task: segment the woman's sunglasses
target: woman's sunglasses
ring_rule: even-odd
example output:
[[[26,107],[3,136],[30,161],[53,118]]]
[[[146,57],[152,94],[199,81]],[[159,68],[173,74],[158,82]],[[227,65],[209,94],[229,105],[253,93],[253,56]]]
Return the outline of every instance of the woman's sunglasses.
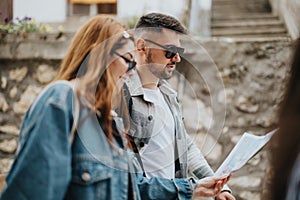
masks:
[[[128,67],[127,72],[128,72],[135,68],[136,64],[136,61],[135,60],[131,60],[122,55],[115,51],[114,52],[115,54],[123,59],[124,59],[125,62],[128,63]]]
[[[169,59],[173,58],[178,52],[179,56],[182,56],[184,52],[184,48],[179,47],[172,45],[165,45],[165,46],[148,39],[143,39],[146,41],[156,45],[164,49],[165,49],[165,57]]]

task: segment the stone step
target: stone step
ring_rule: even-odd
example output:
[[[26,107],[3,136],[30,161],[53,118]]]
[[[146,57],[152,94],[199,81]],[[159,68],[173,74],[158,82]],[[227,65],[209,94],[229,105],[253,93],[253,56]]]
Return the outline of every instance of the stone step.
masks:
[[[212,5],[212,8],[223,6],[227,6],[238,7],[242,8],[245,7],[261,7],[269,9],[271,9],[268,2],[254,1],[255,2],[250,1],[252,2],[238,1],[234,1],[228,2],[230,1],[224,2],[217,2],[213,1],[211,5]]]
[[[251,22],[251,21],[260,23],[265,22],[270,23],[268,22],[272,23],[276,21],[281,21],[278,17],[274,16],[273,17],[263,18],[244,18],[228,19],[211,19],[211,22],[214,23],[225,23],[229,22],[230,24],[230,22],[237,23],[246,21],[244,22],[248,23],[246,22]]]
[[[271,13],[237,13],[239,14],[233,13],[232,12],[225,14],[227,13],[217,13],[214,11],[212,11],[212,20],[250,20],[259,19],[263,20],[272,19],[277,19],[279,18]]]
[[[264,0],[250,0],[252,1],[246,0],[228,0],[220,1],[212,0],[212,5],[248,5],[252,4],[263,5],[269,5],[268,1]]]
[[[221,15],[224,14],[222,15],[231,14],[240,15],[245,13],[246,14],[258,13],[259,14],[264,14],[266,13],[271,14],[271,9],[270,11],[263,9],[259,9],[243,8],[244,9],[236,8],[222,8],[218,9],[213,9],[213,13],[217,13],[217,15]]]
[[[254,12],[258,10],[254,10],[256,9],[262,9],[266,11],[271,11],[271,8],[269,2],[266,0],[253,0],[249,1],[243,0],[233,0],[221,1],[217,1],[213,0],[212,3],[212,10],[217,9],[237,8],[244,9],[244,8],[253,9]]]
[[[257,5],[259,6],[264,5],[268,5],[268,3],[267,2],[259,1],[251,1],[251,2],[249,1],[245,2],[244,0],[238,1],[215,1],[213,0],[211,5],[214,6],[225,6],[229,5],[238,6],[242,6],[240,7],[251,5]]]
[[[245,20],[227,21],[213,21],[211,25],[211,28],[215,28],[238,27],[253,27],[251,28],[260,27],[271,27],[269,26],[276,27],[284,26],[284,23],[279,20],[273,19],[270,20]]]
[[[217,3],[233,3],[231,2],[236,3],[245,3],[243,4],[248,3],[252,3],[256,2],[263,3],[268,2],[268,0],[212,0],[212,4]]]
[[[240,2],[225,3],[221,3],[223,4],[219,3],[218,4],[216,3],[212,3],[212,9],[223,8],[231,7],[234,8],[263,8],[269,10],[271,9],[270,5],[267,3],[258,2],[254,3],[246,3],[242,2],[238,1]]]
[[[250,34],[236,35],[218,36],[212,36],[213,38],[217,38],[221,40],[223,39],[221,38],[231,38],[235,40],[233,41],[251,41],[249,40],[256,41],[288,41],[290,40],[290,36],[284,33],[283,34],[279,34],[275,33],[277,34]]]
[[[276,16],[272,14],[271,8],[268,0],[212,0],[211,33],[213,37],[267,37],[269,36],[288,37],[287,31],[283,22]]]
[[[247,35],[252,35],[275,34],[286,34],[286,29],[284,28],[274,28],[260,29],[256,29],[250,28],[246,29],[238,28],[240,29],[232,28],[230,28],[225,29],[212,29],[212,36],[230,36]]]

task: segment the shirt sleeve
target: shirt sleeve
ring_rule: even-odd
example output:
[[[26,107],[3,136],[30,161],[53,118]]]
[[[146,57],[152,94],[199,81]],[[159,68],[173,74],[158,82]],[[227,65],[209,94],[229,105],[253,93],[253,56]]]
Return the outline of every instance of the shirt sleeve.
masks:
[[[20,133],[20,142],[21,146],[15,157],[13,165],[6,179],[7,184],[1,196],[1,200],[12,199],[32,199],[30,200],[41,199],[47,200],[54,199],[63,199],[71,178],[71,146],[69,140],[69,135],[72,123],[72,109],[67,108],[72,106],[73,93],[71,89],[66,91],[60,85],[59,92],[53,88],[45,92],[39,99],[35,106],[29,110],[24,118],[22,127]]]
[[[200,179],[205,177],[214,175],[214,173],[213,171],[204,157],[201,151],[200,150],[192,140],[188,134],[186,134],[188,149],[188,167],[190,172],[193,173],[196,177]]]
[[[188,134],[186,134],[188,147],[188,165],[189,171],[191,174],[199,179],[201,179],[205,177],[212,176],[214,175],[214,173],[207,161],[204,157],[202,153],[195,143],[192,140]],[[221,191],[227,191],[231,192],[230,188],[226,185],[225,184]]]

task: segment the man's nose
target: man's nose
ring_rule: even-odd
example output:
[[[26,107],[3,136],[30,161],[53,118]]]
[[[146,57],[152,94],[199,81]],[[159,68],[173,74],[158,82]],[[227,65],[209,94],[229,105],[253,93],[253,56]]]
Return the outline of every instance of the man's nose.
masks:
[[[180,53],[176,53],[176,54],[172,59],[172,61],[179,62],[181,62],[181,58],[179,54]]]

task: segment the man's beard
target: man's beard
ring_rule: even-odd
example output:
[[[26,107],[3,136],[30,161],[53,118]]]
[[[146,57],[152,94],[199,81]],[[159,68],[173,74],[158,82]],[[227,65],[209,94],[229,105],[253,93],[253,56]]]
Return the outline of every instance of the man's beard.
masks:
[[[151,71],[153,75],[154,75],[158,78],[161,79],[165,79],[167,80],[171,78],[173,74],[173,71],[172,71],[169,73],[168,74],[165,70],[167,66],[162,67],[162,65],[157,63],[153,63],[152,58],[152,51],[150,50],[146,58],[147,68],[148,66],[149,71]]]

